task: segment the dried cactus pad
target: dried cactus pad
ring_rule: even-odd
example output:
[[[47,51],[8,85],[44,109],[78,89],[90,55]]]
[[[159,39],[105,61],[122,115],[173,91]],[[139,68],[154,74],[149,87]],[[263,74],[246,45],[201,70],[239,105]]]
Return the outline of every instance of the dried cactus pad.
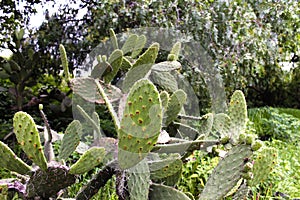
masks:
[[[45,156],[43,152],[43,149],[41,145],[39,133],[37,129],[36,125],[32,117],[28,114],[24,112],[20,111],[15,114],[13,120],[14,131],[16,135],[18,142],[21,146],[24,152],[25,152],[29,159],[33,160],[33,162],[37,164],[39,167],[45,171],[47,168],[47,164]]]
[[[154,85],[148,80],[140,80],[134,84],[127,98],[122,120],[121,121],[121,125],[119,131],[118,157],[120,168],[125,169],[130,168],[138,163],[150,152],[157,140],[159,135],[162,124],[162,107],[158,92]]]

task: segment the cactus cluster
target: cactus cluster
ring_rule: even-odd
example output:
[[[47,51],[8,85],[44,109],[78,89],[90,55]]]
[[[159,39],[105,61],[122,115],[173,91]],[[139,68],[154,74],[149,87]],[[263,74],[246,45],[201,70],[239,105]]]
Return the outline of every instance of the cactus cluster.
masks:
[[[30,166],[25,163],[12,152],[4,143],[0,142],[0,156],[2,161],[0,166],[23,175],[26,180],[24,184],[25,191],[18,190],[25,198],[44,198],[56,197],[59,191],[75,183],[78,174],[84,173],[103,163],[103,167],[79,192],[75,199],[90,199],[115,173],[117,180],[117,192],[120,199],[142,200],[173,199],[188,200],[196,198],[175,189],[176,185],[181,176],[182,167],[186,157],[196,150],[206,151],[215,145],[224,144],[227,152],[210,176],[199,199],[220,199],[226,196],[231,196],[235,199],[244,198],[250,186],[254,186],[259,183],[272,168],[276,161],[276,153],[274,149],[262,148],[263,144],[251,135],[246,135],[245,131],[247,119],[247,111],[245,97],[241,91],[236,91],[232,96],[227,114],[223,113],[214,114],[210,113],[200,117],[185,115],[185,105],[188,99],[184,90],[180,89],[177,80],[181,64],[177,61],[180,55],[181,43],[175,43],[165,62],[155,63],[159,50],[159,43],[153,43],[149,48],[145,49],[146,39],[144,35],[131,34],[121,47],[114,32],[110,30],[111,39],[114,50],[110,55],[101,55],[97,57],[98,62],[93,69],[90,77],[84,78],[77,78],[70,80],[74,94],[78,95],[89,102],[96,103],[105,103],[113,121],[118,134],[118,138],[103,138],[98,114],[94,111],[90,116],[80,105],[73,105],[94,131],[94,144],[71,166],[67,166],[64,162],[80,144],[82,135],[82,127],[81,122],[74,120],[67,128],[61,143],[59,154],[56,158],[49,160],[47,156],[49,149],[41,144],[38,131],[32,118],[26,112],[17,112],[14,118],[14,128],[19,144],[34,164]],[[111,84],[120,71],[125,74],[119,88]],[[64,48],[60,47],[62,54],[62,59],[65,70],[67,70],[67,60]],[[176,128],[179,137],[171,137],[167,131]],[[112,103],[120,101],[118,115]],[[191,127],[189,120],[197,121],[200,127]],[[214,140],[208,140],[212,134],[220,136]],[[0,193],[0,197],[6,191],[4,186]],[[51,145],[51,136],[49,141],[45,140],[45,144]]]
[[[16,156],[10,148],[4,143],[0,142],[0,158],[5,162],[1,162],[0,166],[24,176],[26,181],[21,181],[16,178],[15,182],[22,185],[25,191],[19,191],[19,187],[15,188],[25,199],[35,198],[39,197],[45,199],[56,196],[59,191],[75,183],[77,175],[84,173],[89,171],[101,163],[105,155],[105,149],[100,147],[94,147],[85,152],[77,162],[70,167],[64,164],[63,160],[68,158],[78,145],[81,132],[81,124],[77,121],[73,121],[67,128],[62,143],[59,155],[56,160],[46,160],[45,152],[40,140],[40,136],[35,123],[31,116],[24,112],[20,111],[15,114],[13,121],[14,131],[19,144],[29,159],[33,161],[33,166],[29,166]]]

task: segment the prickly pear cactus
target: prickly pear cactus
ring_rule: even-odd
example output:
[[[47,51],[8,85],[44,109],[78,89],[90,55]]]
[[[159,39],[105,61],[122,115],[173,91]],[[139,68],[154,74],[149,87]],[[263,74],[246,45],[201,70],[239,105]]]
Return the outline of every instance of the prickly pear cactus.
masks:
[[[14,154],[14,153],[7,145],[0,141],[0,157],[1,161],[0,166],[1,167],[5,168],[11,171],[17,172],[17,173],[25,175],[26,174],[32,170],[32,168],[25,163],[19,158]]]
[[[124,45],[123,45],[121,50],[123,51],[124,55],[129,54],[127,53],[132,52],[133,48],[134,49],[136,42],[138,38],[138,35],[134,34],[131,34],[125,42]]]
[[[71,174],[82,174],[89,171],[101,163],[106,153],[105,149],[101,147],[92,147],[83,154],[75,164],[71,166],[70,171]]]
[[[173,46],[170,52],[170,54],[169,54],[167,59],[170,61],[174,61],[178,60],[178,59],[180,52],[181,48],[181,44],[180,42],[176,42]]]
[[[37,164],[41,169],[45,171],[47,168],[47,164],[45,156],[43,152],[43,149],[41,145],[39,133],[38,131],[35,123],[31,116],[24,112],[20,111],[15,114],[13,120],[14,131],[16,135],[18,142],[21,146],[24,152],[25,152],[29,159],[33,160],[33,162]]]
[[[108,60],[108,64],[109,63],[111,67],[111,71],[107,73],[104,77],[104,82],[106,83],[110,83],[116,75],[118,72],[121,66],[123,58],[123,52],[120,50],[117,50],[113,51]]]
[[[82,128],[81,123],[77,120],[73,120],[68,126],[65,132],[60,149],[59,158],[64,160],[68,158],[75,150],[79,144],[81,135],[82,135]]]
[[[132,52],[131,57],[134,58],[135,58],[140,54],[144,47],[147,41],[147,39],[145,35],[140,35],[139,37],[138,35],[137,41],[136,39],[135,45]]]
[[[231,121],[230,129],[232,134],[230,138],[234,141],[232,142],[237,142],[237,140],[240,134],[245,132],[247,120],[247,107],[245,98],[243,92],[239,90],[238,90],[234,92],[231,98],[228,110],[228,114]]]
[[[127,171],[127,177],[128,183],[127,183],[130,196],[130,200],[148,200],[148,196],[150,187],[150,174],[149,167],[145,159],[133,167],[128,170]]]
[[[156,183],[163,183],[164,185],[173,186],[177,183],[181,175],[183,162],[182,163],[180,154],[170,154],[168,155],[167,155],[163,158],[157,160],[149,161],[149,166],[151,174],[151,180]]]
[[[226,195],[236,184],[239,181],[243,174],[243,168],[245,159],[249,158],[252,154],[252,151],[250,145],[243,144],[235,146],[231,149],[223,159],[219,163],[210,176],[206,184],[204,189],[201,194],[199,200],[215,200],[220,199]]]
[[[173,187],[156,184],[153,183],[150,188],[149,200],[186,200],[190,200],[190,198],[182,192],[177,190]]]
[[[126,169],[131,167],[135,165],[141,161],[150,151],[153,147],[157,140],[159,135],[162,123],[162,107],[158,92],[154,85],[150,81],[146,80],[137,81],[131,89],[127,99],[124,111],[123,116],[118,133],[119,142],[118,147],[118,158],[119,164],[122,169]]]
[[[159,44],[157,43],[153,43],[135,62],[127,73],[123,82],[122,88],[125,93],[127,93],[134,83],[143,78],[148,74],[151,69],[152,65],[154,64],[157,57],[159,48]]]
[[[255,186],[258,184],[262,181],[266,179],[277,163],[277,160],[278,152],[276,149],[269,147],[264,147],[260,152],[259,150],[255,156],[253,168],[253,179],[249,181],[249,185],[251,186]]]
[[[176,119],[178,114],[179,114],[183,106],[186,101],[187,95],[186,97],[186,93],[182,90],[180,89],[176,91],[171,95],[166,112],[165,113],[166,118],[164,124],[165,126],[169,125],[172,121]]]

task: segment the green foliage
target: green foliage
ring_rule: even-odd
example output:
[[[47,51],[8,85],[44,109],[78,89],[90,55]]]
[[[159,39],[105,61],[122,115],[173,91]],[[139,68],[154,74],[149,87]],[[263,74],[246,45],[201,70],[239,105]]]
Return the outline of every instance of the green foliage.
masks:
[[[294,117],[291,115],[283,113],[280,113],[278,109],[273,108],[269,107],[264,107],[262,108],[249,109],[249,120],[253,122],[253,127],[256,131],[256,133],[260,138],[264,140],[268,140],[272,138],[277,139],[288,142],[288,141],[292,142],[299,139],[298,134],[300,130],[300,124],[299,119]]]

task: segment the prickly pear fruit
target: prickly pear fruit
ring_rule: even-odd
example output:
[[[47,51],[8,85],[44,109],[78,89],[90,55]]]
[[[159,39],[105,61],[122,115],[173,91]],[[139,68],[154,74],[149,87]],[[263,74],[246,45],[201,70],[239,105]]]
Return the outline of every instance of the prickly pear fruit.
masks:
[[[127,175],[127,183],[130,196],[130,200],[148,200],[148,196],[150,187],[150,174],[149,167],[146,161],[144,160],[139,163],[133,167],[128,170]]]
[[[240,134],[245,132],[247,120],[247,107],[245,98],[243,92],[239,90],[238,90],[234,92],[231,98],[228,110],[230,121],[231,119],[231,124],[230,129],[232,134],[231,137],[231,138],[235,144],[236,143]]]
[[[210,176],[207,182],[203,191],[200,196],[199,200],[205,199],[206,200],[210,200],[220,199],[230,191],[236,184],[240,179],[243,174],[243,170],[244,162],[245,158],[247,158],[252,155],[251,147],[248,145],[241,144],[243,145],[234,146],[219,163]]]
[[[26,174],[32,170],[30,166],[29,166],[20,159],[14,153],[7,145],[0,141],[0,161],[1,159],[0,167],[2,167],[8,169],[8,170],[16,172],[20,174]]]
[[[265,179],[266,179],[277,163],[277,161],[278,151],[274,148],[269,147],[265,147],[261,150],[256,152],[256,153],[254,161],[253,169],[252,171],[254,176],[252,180],[249,181],[249,185],[251,186],[255,186]]]
[[[32,117],[28,114],[24,112],[20,111],[14,115],[13,121],[14,131],[19,144],[21,145],[21,147],[28,157],[30,159],[35,163],[42,169],[45,171],[47,168],[47,164],[43,149],[41,145],[39,133],[37,129],[36,125]]]
[[[179,89],[171,95],[170,100],[168,104],[168,107],[165,113],[166,117],[165,124],[165,126],[169,125],[172,121],[176,119],[178,114],[179,114],[183,106],[186,101],[187,95],[186,97],[186,93],[183,90]]]
[[[82,128],[81,123],[77,120],[73,120],[68,126],[65,132],[60,149],[59,158],[64,160],[68,158],[75,150],[79,144],[80,142],[80,138],[82,134]]]
[[[127,98],[121,122],[118,136],[119,140],[118,149],[118,156],[119,164],[122,169],[126,169],[131,167],[135,165],[141,161],[151,150],[156,142],[160,133],[162,122],[162,107],[158,92],[154,85],[148,80],[144,79],[137,82],[134,85],[131,89],[129,94]]]
[[[177,190],[173,187],[153,183],[150,188],[149,199],[150,200],[180,200],[191,200],[189,197],[182,192],[178,190]]]
[[[106,153],[105,149],[102,147],[92,147],[84,153],[79,159],[76,163],[71,166],[70,171],[71,174],[82,174],[89,171],[101,163]]]

